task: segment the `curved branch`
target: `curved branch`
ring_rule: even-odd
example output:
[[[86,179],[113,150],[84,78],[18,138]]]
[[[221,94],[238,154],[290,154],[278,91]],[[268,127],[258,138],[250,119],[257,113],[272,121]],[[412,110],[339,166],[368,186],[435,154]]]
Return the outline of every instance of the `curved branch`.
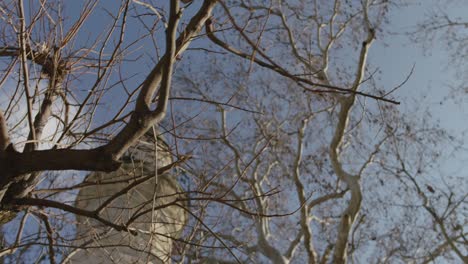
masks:
[[[368,97],[377,100],[388,102],[394,104],[400,104],[399,102],[380,96],[378,96],[358,91],[354,89],[344,88],[332,85],[314,82],[309,80],[290,73],[283,68],[279,65],[273,62],[269,63],[238,50],[224,42],[218,38],[214,35],[213,30],[212,20],[210,19],[206,21],[205,26],[208,38],[214,43],[229,52],[233,54],[243,58],[248,59],[256,63],[260,66],[274,71],[281,75],[290,79],[300,84],[306,84],[312,86],[316,86],[326,88],[331,90],[330,92],[337,92],[335,91]],[[300,85],[303,89],[313,92],[317,92],[312,88]],[[326,91],[320,91],[323,92],[328,92]]]
[[[341,144],[344,138],[344,134],[346,130],[351,109],[354,104],[356,98],[356,94],[352,94],[347,97],[342,98],[340,102],[341,106],[338,119],[338,123],[330,145],[329,153],[333,169],[340,180],[346,183],[348,188],[350,189],[351,195],[348,206],[342,215],[338,231],[333,258],[333,263],[346,263],[347,253],[348,239],[352,225],[353,225],[357,215],[359,213],[362,199],[361,187],[359,181],[361,177],[351,175],[343,169],[339,156]],[[352,88],[353,91],[357,91],[363,79],[368,51],[371,44],[374,38],[374,31],[369,28],[367,39],[363,43],[360,53],[359,63],[355,79]]]
[[[140,94],[138,96],[135,109],[128,124],[104,147],[106,151],[112,154],[115,159],[119,159],[128,148],[135,142],[152,126],[157,123],[164,117],[166,109],[167,101],[165,97],[169,96],[170,80],[174,58],[186,50],[193,38],[198,33],[205,22],[210,16],[213,9],[217,2],[216,0],[205,0],[198,12],[191,20],[184,31],[180,33],[179,39],[175,40],[175,32],[179,13],[171,12],[171,17],[172,23],[168,29],[167,45],[169,45],[165,54],[147,77],[143,84]],[[152,99],[158,87],[163,79],[167,82],[161,86],[160,95],[157,108],[153,111],[150,110]],[[169,34],[172,29],[173,35]]]

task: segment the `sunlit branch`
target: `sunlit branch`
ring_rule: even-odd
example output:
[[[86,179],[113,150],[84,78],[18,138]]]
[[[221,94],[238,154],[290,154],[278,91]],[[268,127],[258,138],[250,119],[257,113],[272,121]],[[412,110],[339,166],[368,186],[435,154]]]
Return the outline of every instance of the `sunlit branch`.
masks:
[[[304,192],[304,187],[300,179],[300,169],[302,160],[304,144],[304,138],[305,130],[308,124],[308,118],[301,120],[301,126],[298,131],[297,147],[297,151],[293,167],[293,171],[294,183],[296,187],[296,191],[300,204],[306,204],[307,200],[306,196]],[[304,236],[304,246],[308,255],[308,259],[310,264],[316,263],[317,258],[317,254],[314,248],[313,242],[312,231],[309,225],[310,219],[309,212],[307,206],[303,206],[301,210],[300,223],[301,228],[301,232]]]
[[[348,238],[355,219],[360,210],[362,198],[361,187],[359,182],[360,178],[359,176],[354,176],[345,171],[340,161],[340,148],[343,142],[344,134],[347,128],[350,112],[356,98],[356,94],[352,94],[341,99],[340,104],[340,110],[338,116],[338,121],[329,149],[329,153],[333,169],[335,173],[341,181],[345,182],[351,193],[351,197],[348,205],[342,215],[335,244],[333,258],[333,263],[346,263],[347,257]],[[368,28],[368,33],[367,38],[363,43],[360,53],[359,61],[353,85],[350,90],[357,91],[363,80],[366,66],[366,61],[369,48],[374,38],[374,31],[372,28]]]
[[[19,16],[20,22],[20,34],[18,35],[19,41],[21,60],[21,70],[22,70],[25,95],[26,99],[27,111],[28,120],[30,135],[31,140],[36,140],[35,131],[32,114],[32,98],[30,94],[29,76],[29,72],[27,60],[27,43],[26,45],[27,39],[26,26],[25,17],[24,13],[23,0],[18,0],[18,6],[20,17]],[[26,151],[26,145],[25,148]]]
[[[8,130],[5,117],[4,118],[4,114],[2,110],[0,110],[0,156],[4,155],[4,152],[10,143],[9,135],[8,134]]]

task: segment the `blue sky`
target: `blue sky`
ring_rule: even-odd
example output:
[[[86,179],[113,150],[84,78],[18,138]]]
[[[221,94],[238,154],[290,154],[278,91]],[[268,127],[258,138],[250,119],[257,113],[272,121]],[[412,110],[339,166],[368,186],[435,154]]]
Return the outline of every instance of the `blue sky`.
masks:
[[[455,70],[449,67],[448,55],[444,50],[443,46],[436,43],[431,47],[431,51],[424,53],[421,45],[417,45],[409,41],[405,33],[414,29],[415,24],[423,19],[425,14],[434,8],[434,4],[440,1],[419,1],[425,4],[416,4],[393,10],[391,16],[389,29],[394,33],[378,39],[372,47],[369,58],[370,62],[381,70],[380,81],[387,91],[401,83],[415,65],[414,71],[407,83],[394,94],[395,98],[403,103],[398,108],[403,112],[411,114],[415,106],[413,102],[415,101],[426,107],[434,114],[435,120],[440,119],[442,127],[458,132],[468,129],[465,125],[467,113],[466,106],[455,104],[444,99],[449,94],[448,84],[454,84]],[[462,15],[468,13],[468,7],[458,8],[451,10]],[[98,23],[99,17],[93,16],[88,25],[90,26],[94,23]],[[150,65],[140,65],[146,72]],[[104,110],[103,116],[107,116],[113,109],[109,109],[108,113]],[[72,1],[67,4],[73,5],[79,1]],[[139,67],[131,69],[135,72],[139,71]],[[118,91],[112,97],[119,98]],[[452,167],[453,163],[448,163],[446,167]],[[152,52],[149,46],[147,52]],[[86,32],[91,31],[87,27]],[[138,32],[130,32],[135,35]],[[113,100],[114,105],[118,104]]]
[[[457,84],[456,77],[456,69],[450,63],[446,49],[439,41],[434,41],[425,51],[422,44],[416,44],[409,39],[407,33],[414,31],[417,23],[422,21],[428,14],[437,8],[442,1],[411,1],[420,3],[411,4],[405,8],[394,9],[391,15],[390,27],[393,34],[387,35],[381,40],[377,41],[371,50],[370,61],[379,67],[382,73],[380,76],[383,84],[387,90],[400,84],[410,72],[414,64],[414,71],[407,83],[393,94],[402,100],[403,104],[399,107],[402,112],[409,112],[415,109],[411,102],[413,100],[427,107],[434,115],[434,119],[440,119],[442,127],[459,132],[467,128],[463,125],[468,113],[466,106],[459,104],[454,104],[453,100],[444,100],[450,91],[449,86]],[[455,16],[460,16],[468,14],[468,5],[449,5],[447,11]]]

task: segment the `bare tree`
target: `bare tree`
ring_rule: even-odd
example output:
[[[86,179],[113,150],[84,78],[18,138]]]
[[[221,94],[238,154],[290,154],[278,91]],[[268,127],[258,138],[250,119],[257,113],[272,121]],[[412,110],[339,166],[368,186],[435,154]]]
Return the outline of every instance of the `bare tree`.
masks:
[[[0,86],[7,99],[0,102],[0,218],[4,228],[1,256],[9,262],[82,262],[92,258],[95,262],[264,263],[380,263],[407,262],[424,263],[436,260],[466,261],[466,244],[463,215],[466,198],[452,180],[441,186],[433,184],[435,166],[440,163],[439,147],[458,141],[432,124],[430,118],[417,121],[398,111],[399,102],[391,94],[400,87],[382,87],[375,75],[377,67],[367,62],[372,45],[386,35],[386,19],[394,1],[215,1],[119,1],[119,6],[93,1],[34,1],[12,0],[0,3],[1,24],[0,55],[2,66]]]
[[[170,155],[173,162],[161,164],[156,157],[153,161],[153,170],[135,173],[141,166],[128,166],[129,149],[141,143],[137,141],[151,128],[160,123],[166,115],[175,59],[184,52],[210,16],[217,1],[206,1],[192,9],[192,15],[184,16],[178,0],[154,9],[148,20],[145,16],[148,8],[135,1],[121,1],[117,7],[101,5],[96,1],[69,3],[62,1],[19,1],[3,1],[0,5],[2,31],[0,53],[2,60],[2,91],[9,96],[0,109],[0,163],[2,224],[6,223],[22,211],[16,238],[2,249],[1,256],[17,253],[13,258],[24,259],[23,253],[33,252],[38,261],[44,258],[55,264],[69,247],[97,247],[79,238],[84,244],[69,243],[75,238],[69,235],[73,216],[79,222],[78,231],[85,221],[94,221],[112,230],[137,235],[142,219],[157,212],[163,212],[167,206],[184,208],[184,198],[163,198],[179,196],[181,190],[168,186],[163,174],[188,159],[176,153]],[[162,187],[153,190],[157,195],[141,202],[129,201],[127,206],[138,206],[125,218],[108,216],[116,212],[114,207],[126,200],[124,196],[141,192],[141,184],[154,181],[156,177]],[[85,193],[98,191],[103,196],[90,198],[100,201],[73,204],[71,191],[80,190]],[[60,172],[66,170],[116,172],[107,176],[90,175],[81,183],[70,174]],[[140,63],[148,63],[150,70],[137,77],[128,69]],[[137,35],[127,31],[130,23],[137,23],[143,30]],[[32,218],[39,220],[36,232],[24,229]],[[162,37],[153,43],[153,47],[139,52],[139,46],[151,44],[154,33]],[[48,254],[45,258],[37,248],[48,244]],[[114,193],[100,190],[110,183]],[[131,246],[135,244],[121,241],[116,246]],[[151,249],[137,247],[139,251],[154,253]],[[100,230],[99,237],[104,238],[106,230]],[[38,235],[32,240],[26,232]],[[164,53],[159,55],[159,46],[164,48]],[[150,238],[155,227],[149,227]],[[165,148],[165,155],[171,151]],[[127,164],[120,169],[122,163]]]
[[[222,171],[231,177],[213,185],[209,190],[231,198],[243,210],[226,212],[215,206],[203,212],[204,219],[226,243],[237,250],[241,262],[268,263],[385,263],[403,262],[422,263],[439,260],[465,262],[463,250],[463,204],[467,203],[463,190],[456,186],[459,177],[448,178],[445,187],[440,186],[443,172],[437,170],[445,157],[456,157],[447,149],[458,150],[459,141],[431,121],[429,113],[415,109],[414,113],[423,118],[419,120],[398,111],[387,96],[402,86],[381,88],[375,77],[376,68],[366,61],[371,45],[385,33],[385,16],[392,3],[379,2],[305,1],[287,2],[237,1],[230,4],[220,3],[223,12],[207,22],[206,29],[213,48],[205,49],[205,55],[214,58],[208,63],[199,62],[208,73],[201,74],[191,67],[177,78],[186,87],[176,99],[185,100],[192,96],[203,102],[217,101],[250,106],[243,111],[257,113],[241,114],[228,105],[219,105],[191,114],[195,106],[184,108],[178,115],[184,120],[196,119],[177,128],[175,136],[190,133],[190,137],[179,136],[179,141],[195,147],[193,139],[201,139],[199,150],[193,155],[203,160],[198,168],[186,169],[204,183],[213,181],[212,177],[202,178]],[[225,249],[198,250],[194,249],[188,253],[191,259],[207,260],[217,263],[229,263],[232,259]],[[243,197],[279,191],[274,197],[257,198],[253,201],[242,201]],[[199,233],[197,239],[218,245],[209,234]],[[448,203],[436,202],[436,193],[441,194]],[[446,224],[454,227],[444,236],[443,228]],[[409,165],[413,168],[409,175],[403,173]],[[219,117],[206,115],[216,111]],[[256,216],[244,212],[259,211]],[[340,87],[348,88],[346,93]]]
[[[111,69],[121,63],[124,56],[135,43],[131,43],[126,47],[124,41],[126,22],[129,15],[130,1],[123,1],[114,18],[112,26],[106,35],[100,36],[104,41],[94,43],[92,48],[67,51],[68,45],[72,46],[79,31],[96,6],[94,2],[86,2],[80,15],[64,36],[60,29],[62,19],[60,11],[52,8],[55,3],[44,3],[44,7],[49,7],[55,18],[43,7],[31,7],[31,17],[26,17],[22,0],[3,3],[5,35],[1,55],[11,57],[11,63],[7,65],[6,73],[13,72],[16,66],[20,71],[17,88],[14,94],[26,98],[27,115],[26,120],[30,131],[22,152],[18,152],[10,141],[7,125],[2,123],[2,147],[2,183],[4,195],[8,195],[8,189],[15,189],[18,184],[10,187],[13,178],[37,178],[32,174],[46,170],[89,170],[112,171],[119,167],[119,159],[127,149],[153,125],[158,123],[165,117],[171,82],[171,76],[175,58],[185,50],[192,39],[199,31],[210,15],[216,1],[205,1],[176,39],[180,10],[176,0],[171,6],[166,32],[166,51],[139,87],[128,92],[128,103],[124,105],[114,118],[95,128],[96,131],[87,131],[75,135],[73,129],[81,120],[87,128],[91,121],[83,118],[90,114],[88,107],[98,104],[104,92],[106,83],[110,81]],[[87,87],[83,100],[78,99],[76,113],[68,120],[59,120],[64,124],[64,128],[58,136],[55,146],[49,150],[37,150],[37,145],[45,122],[53,115],[50,109],[60,93],[64,94],[64,103],[70,106],[75,103],[66,101],[66,93],[73,94],[67,87],[62,87],[66,73],[72,72],[74,68],[83,69],[83,75],[89,69],[95,69],[94,83],[92,87]],[[107,143],[91,149],[73,149],[58,146],[68,134],[74,136],[75,141],[66,145],[74,146],[103,129],[116,123],[124,123],[119,132]],[[38,86],[44,77],[48,86],[45,91],[38,91],[34,95],[31,84],[34,80]],[[34,116],[34,103],[38,104],[39,98],[35,100],[35,96],[40,96],[42,92],[44,98],[38,113]],[[51,36],[45,35],[48,39],[33,40],[34,35],[48,32],[57,32]],[[39,64],[42,68],[37,71],[30,71],[31,63]],[[159,86],[157,107],[153,109],[153,99]],[[9,116],[13,110],[9,107],[5,112]],[[112,45],[107,45],[109,41],[118,41]],[[134,107],[132,102],[134,93],[136,96]],[[9,194],[20,197],[26,194]],[[45,23],[46,28],[40,28],[41,23]],[[132,107],[130,114],[125,107]],[[15,97],[11,102],[18,102]],[[125,78],[118,81],[125,82]]]

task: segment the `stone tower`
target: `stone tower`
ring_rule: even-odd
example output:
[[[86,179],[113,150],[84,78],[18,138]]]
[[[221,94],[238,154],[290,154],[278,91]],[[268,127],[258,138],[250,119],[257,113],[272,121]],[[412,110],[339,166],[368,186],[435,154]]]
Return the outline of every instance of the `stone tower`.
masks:
[[[130,149],[124,159],[124,163],[118,171],[110,173],[93,172],[86,177],[84,182],[91,185],[81,189],[77,197],[76,206],[83,209],[94,210],[110,197],[136,181],[144,177],[148,179],[117,198],[99,214],[107,220],[120,224],[132,222],[129,227],[136,231],[137,235],[133,235],[127,232],[120,232],[92,219],[80,216],[76,218],[76,246],[85,245],[83,249],[76,250],[68,263],[84,263],[88,264],[101,263],[170,263],[170,258],[173,247],[173,238],[178,238],[187,221],[187,212],[181,207],[177,205],[167,205],[173,203],[175,199],[183,197],[183,191],[174,176],[167,173],[158,175],[156,169],[172,163],[172,157],[166,144],[160,137],[155,137],[151,131],[140,140],[137,145]],[[185,202],[178,202],[180,206],[185,206]]]

